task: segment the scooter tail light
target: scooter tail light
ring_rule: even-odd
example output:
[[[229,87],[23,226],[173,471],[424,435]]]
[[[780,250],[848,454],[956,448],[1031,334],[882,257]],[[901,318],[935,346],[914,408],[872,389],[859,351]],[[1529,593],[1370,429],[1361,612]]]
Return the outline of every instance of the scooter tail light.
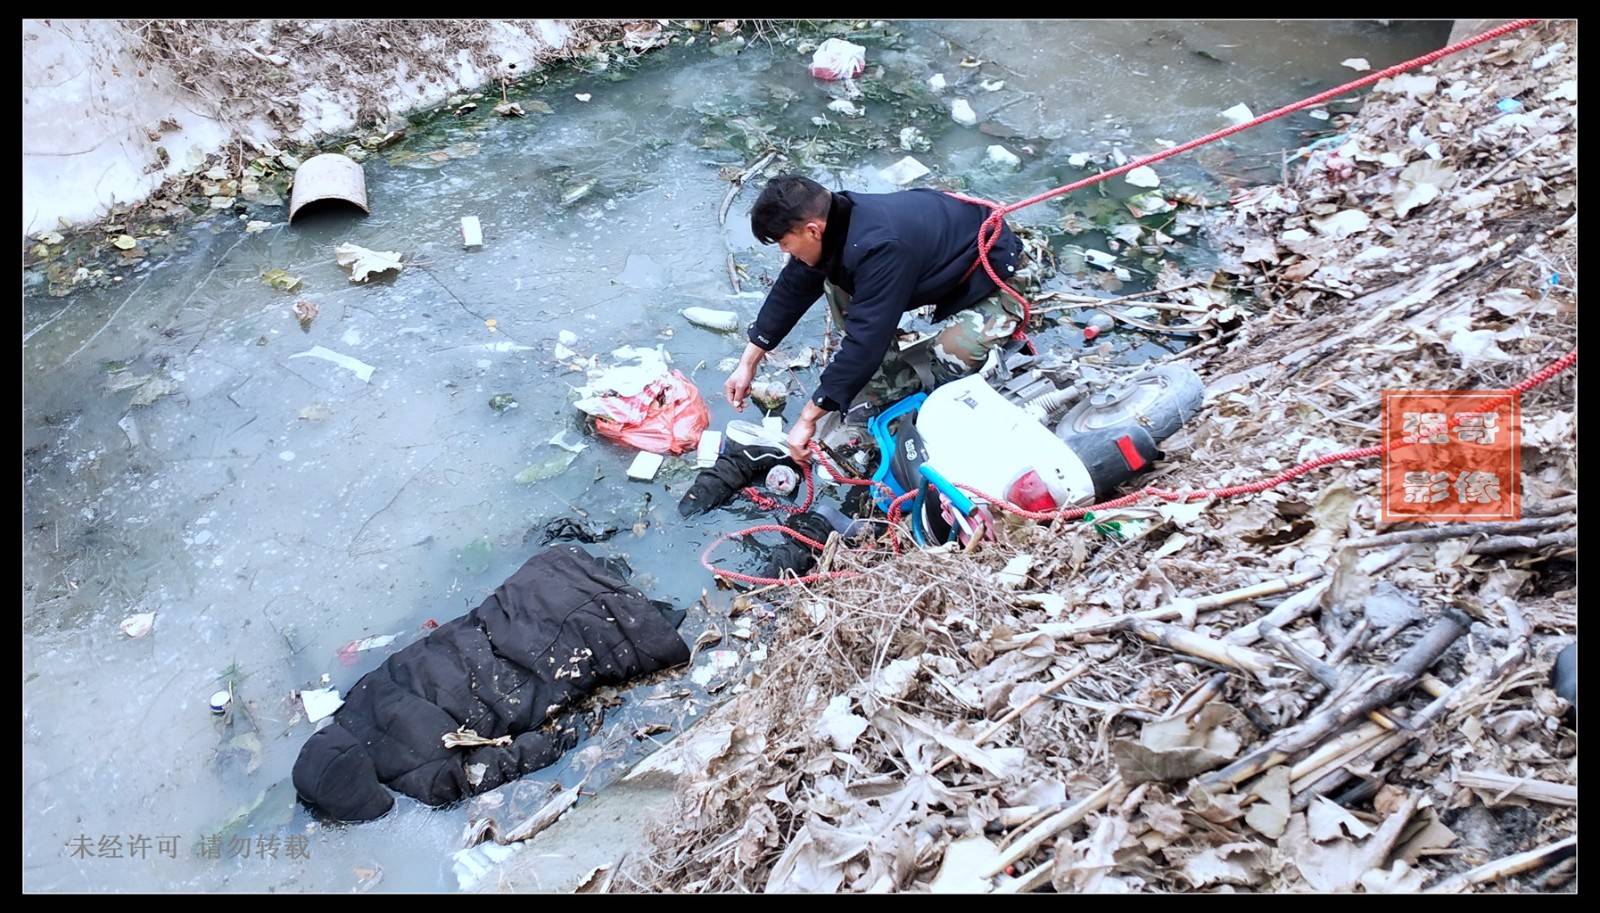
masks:
[[[1030,470],[1013,482],[1006,493],[1007,500],[1015,506],[1032,511],[1045,511],[1057,509],[1058,505],[1044,481],[1036,471]]]

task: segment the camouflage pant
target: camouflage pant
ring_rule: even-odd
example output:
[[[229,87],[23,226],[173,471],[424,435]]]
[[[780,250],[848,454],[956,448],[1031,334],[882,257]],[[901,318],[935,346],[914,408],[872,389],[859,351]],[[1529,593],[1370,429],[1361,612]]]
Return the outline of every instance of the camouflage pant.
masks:
[[[924,364],[935,386],[969,375],[983,366],[991,350],[1003,345],[1015,331],[1021,319],[1021,306],[1001,290],[977,304],[948,318],[931,338],[920,340],[904,351],[893,343],[879,368],[850,406],[886,406],[925,388],[922,379],[913,363]],[[825,283],[824,289],[834,321],[842,328],[851,297],[831,283]]]

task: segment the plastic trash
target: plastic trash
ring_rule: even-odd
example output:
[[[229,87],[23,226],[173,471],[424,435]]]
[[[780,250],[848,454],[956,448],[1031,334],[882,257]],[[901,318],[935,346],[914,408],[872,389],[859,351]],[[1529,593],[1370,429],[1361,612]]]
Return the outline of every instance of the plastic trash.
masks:
[[[930,173],[930,169],[912,156],[905,156],[893,165],[880,170],[880,176],[896,186],[903,186],[913,182]]]
[[[995,144],[987,147],[987,160],[990,164],[1006,168],[1016,168],[1020,166],[1022,159],[1001,145]]]
[[[721,432],[707,430],[702,435],[696,451],[696,462],[697,468],[706,468],[714,465],[721,451],[723,436]]]
[[[929,78],[928,83],[935,91],[940,91],[947,87],[947,81],[943,74],[935,74]]]
[[[300,696],[309,722],[315,723],[324,718],[330,716],[342,706],[343,701],[336,689],[332,688],[317,690],[301,691]]]
[[[349,642],[336,651],[336,655],[343,665],[348,666],[354,665],[358,662],[360,653],[386,646],[398,639],[398,635],[376,635]]]
[[[155,613],[141,613],[130,616],[120,623],[119,628],[126,636],[136,639],[146,636],[153,628]]]
[[[1254,119],[1255,115],[1247,105],[1241,103],[1219,113],[1220,116],[1226,119],[1232,124],[1236,125],[1245,123]]]
[[[690,323],[709,329],[726,332],[739,330],[741,324],[740,318],[737,312],[711,309],[702,307],[683,308],[680,312]]]
[[[828,110],[850,117],[855,117],[860,116],[864,113],[864,109],[860,108],[848,99],[836,99],[827,105]]]
[[[209,706],[212,713],[219,715],[225,713],[231,704],[233,697],[230,690],[224,689],[213,693],[209,700]]]
[[[476,216],[466,216],[461,219],[461,227],[464,246],[468,248],[480,247],[484,244],[480,219]]]
[[[709,426],[709,411],[699,391],[685,375],[675,369],[648,384],[638,394],[600,398],[610,418],[596,418],[596,432],[604,437],[650,453],[680,454],[696,447],[702,433]]]
[[[630,479],[641,481],[652,481],[664,463],[664,457],[658,453],[640,452],[629,466],[627,474]]]
[[[977,124],[978,117],[968,101],[964,99],[955,99],[951,105],[951,117],[959,124],[966,126],[973,126]]]
[[[781,410],[786,402],[790,391],[787,383],[777,380],[763,379],[753,382],[750,389],[750,396],[760,408],[769,411]]]
[[[1129,171],[1124,177],[1124,181],[1130,185],[1148,189],[1158,187],[1160,183],[1159,175],[1149,166],[1142,166]]]
[[[317,344],[312,349],[288,356],[290,359],[308,357],[324,360],[351,371],[363,382],[370,382],[374,368],[352,357],[335,352]]]
[[[1102,333],[1108,332],[1114,328],[1115,320],[1109,315],[1099,310],[1090,314],[1085,321],[1084,338],[1086,342],[1092,340]]]
[[[810,72],[813,77],[829,81],[853,78],[860,75],[866,69],[866,48],[838,38],[830,38],[822,43],[815,52],[810,67]]]
[[[1513,113],[1522,110],[1523,104],[1518,100],[1514,98],[1502,98],[1496,104],[1497,109],[1504,113]]]

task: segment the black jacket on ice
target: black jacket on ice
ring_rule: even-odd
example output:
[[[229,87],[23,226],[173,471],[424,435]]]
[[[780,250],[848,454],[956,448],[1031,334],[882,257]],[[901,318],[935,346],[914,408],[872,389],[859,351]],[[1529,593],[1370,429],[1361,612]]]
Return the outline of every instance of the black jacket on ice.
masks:
[[[834,193],[823,238],[822,258],[814,269],[792,257],[777,278],[748,334],[749,341],[769,351],[779,344],[822,293],[825,279],[851,295],[842,347],[824,371],[812,401],[826,410],[846,409],[881,363],[895,339],[897,326],[904,312],[926,305],[936,305],[933,320],[943,320],[990,297],[998,288],[981,267],[971,270],[977,257],[977,231],[991,211],[928,188],[885,194]],[[991,262],[1003,278],[1013,272],[1023,247],[1007,225],[991,253]]]
[[[575,545],[559,545],[533,557],[476,608],[396,653],[356,683],[329,725],[313,734],[303,747],[293,769],[293,782],[301,798],[331,817],[349,822],[379,818],[394,805],[389,788],[436,807],[491,789],[553,762],[580,737],[570,728],[545,731],[539,727],[593,689],[687,662],[690,650],[674,630],[683,614],[627,585],[622,574]],[[511,735],[510,747],[443,748],[442,735],[465,727],[488,739]]]

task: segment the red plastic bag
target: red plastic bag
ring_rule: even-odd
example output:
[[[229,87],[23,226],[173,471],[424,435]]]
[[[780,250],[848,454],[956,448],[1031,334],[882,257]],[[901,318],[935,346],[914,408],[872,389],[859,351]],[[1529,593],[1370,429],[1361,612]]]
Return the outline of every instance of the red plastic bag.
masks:
[[[626,397],[603,397],[602,402],[614,420],[596,418],[596,430],[603,437],[649,452],[679,454],[695,448],[710,421],[709,411],[697,388],[680,372],[676,369],[645,386],[641,393]]]

